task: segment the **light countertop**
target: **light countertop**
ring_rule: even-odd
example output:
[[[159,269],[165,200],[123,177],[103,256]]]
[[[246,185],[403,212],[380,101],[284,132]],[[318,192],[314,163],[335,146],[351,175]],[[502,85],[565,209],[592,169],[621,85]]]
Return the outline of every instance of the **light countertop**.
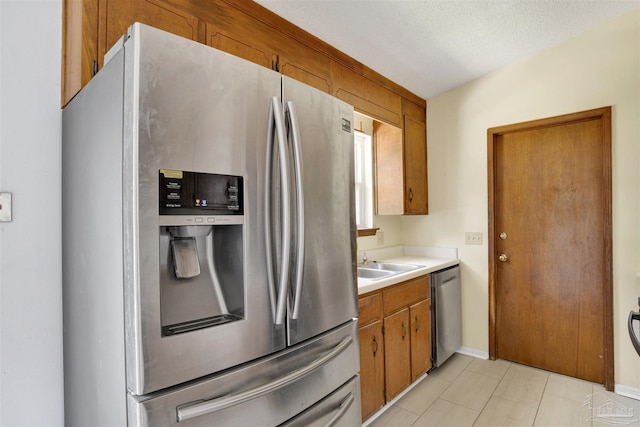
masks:
[[[413,264],[423,266],[414,270],[397,274],[380,279],[370,279],[358,278],[358,295],[362,295],[366,293],[378,290],[388,286],[408,280],[453,266],[458,265],[460,260],[457,257],[457,249],[453,248],[443,248],[401,246],[397,247],[380,249],[358,252],[358,263],[361,264],[363,255],[366,252],[369,264],[374,261],[381,262],[389,262],[405,264]]]

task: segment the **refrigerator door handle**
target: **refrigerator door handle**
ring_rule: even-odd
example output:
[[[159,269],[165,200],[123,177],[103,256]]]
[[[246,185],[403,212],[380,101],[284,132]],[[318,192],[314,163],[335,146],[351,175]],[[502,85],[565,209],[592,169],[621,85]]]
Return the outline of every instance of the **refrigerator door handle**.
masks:
[[[325,424],[325,427],[331,427],[335,426],[340,419],[349,409],[355,400],[353,394],[349,392],[349,394],[340,404],[338,408],[338,412]]]
[[[303,278],[305,239],[305,224],[303,180],[303,167],[301,149],[301,141],[299,127],[294,103],[290,101],[286,105],[286,110],[285,114],[289,124],[289,131],[291,136],[295,178],[296,204],[296,233],[297,237],[296,252],[296,263],[294,275],[295,279],[295,289],[292,319],[298,319],[301,301]]]
[[[264,214],[266,265],[267,265],[267,276],[269,295],[272,315],[274,320],[276,319],[276,304],[277,295],[276,291],[273,265],[272,240],[272,222],[271,215],[272,211],[271,190],[271,185],[273,157],[274,134],[275,130],[274,105],[270,101],[270,107],[268,121],[267,137],[265,163],[265,174],[264,178],[265,186],[265,205]]]
[[[281,246],[280,273],[277,298],[271,297],[272,310],[275,310],[275,325],[283,325],[286,319],[286,309],[287,289],[290,265],[291,225],[290,191],[289,187],[290,181],[287,163],[287,156],[286,137],[283,114],[280,102],[277,97],[271,97],[270,118],[268,129],[267,149],[265,173],[265,235],[267,266],[267,273],[270,295],[274,294],[276,280],[273,268],[273,240],[272,219],[271,215],[273,208],[271,181],[273,160],[275,145],[275,139],[277,139],[278,155],[278,161],[280,176],[282,214],[281,223],[282,231],[281,236],[282,242]]]
[[[276,391],[298,380],[326,364],[336,357],[346,349],[354,342],[352,336],[347,336],[326,354],[307,365],[283,376],[271,382],[243,392],[209,400],[201,400],[183,405],[177,407],[177,421],[181,422],[228,408],[232,406],[246,402]]]

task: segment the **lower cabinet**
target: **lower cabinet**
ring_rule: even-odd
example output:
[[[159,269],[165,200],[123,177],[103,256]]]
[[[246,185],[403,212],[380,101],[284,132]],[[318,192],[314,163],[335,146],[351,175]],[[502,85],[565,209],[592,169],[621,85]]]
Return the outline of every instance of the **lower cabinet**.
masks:
[[[429,276],[425,275],[360,296],[359,300],[361,383],[361,396],[363,421],[367,419],[388,402],[398,395],[415,380],[431,368],[431,338],[430,293]]]
[[[385,344],[382,333],[382,321],[379,320],[375,322],[359,329],[360,357],[360,377],[361,391],[362,413],[363,421],[370,417],[386,403],[385,399],[384,390],[385,381],[384,374],[384,358]]]
[[[432,366],[432,354],[431,349],[432,345],[431,336],[431,322],[430,299],[428,299],[415,304],[410,307],[411,343],[411,378],[412,382],[429,370]]]
[[[385,375],[386,397],[387,401],[391,400],[395,397],[411,383],[411,359],[410,354],[411,350],[409,325],[409,309],[407,308],[388,316],[384,317],[385,359]]]

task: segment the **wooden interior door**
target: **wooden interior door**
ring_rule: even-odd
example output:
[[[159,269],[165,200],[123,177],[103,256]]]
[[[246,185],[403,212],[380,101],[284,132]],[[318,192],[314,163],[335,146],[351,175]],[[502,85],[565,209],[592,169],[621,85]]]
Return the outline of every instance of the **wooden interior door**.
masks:
[[[504,359],[603,384],[609,389],[613,388],[612,282],[611,261],[611,110],[607,108],[490,129],[488,133],[489,175],[490,309],[490,357]]]

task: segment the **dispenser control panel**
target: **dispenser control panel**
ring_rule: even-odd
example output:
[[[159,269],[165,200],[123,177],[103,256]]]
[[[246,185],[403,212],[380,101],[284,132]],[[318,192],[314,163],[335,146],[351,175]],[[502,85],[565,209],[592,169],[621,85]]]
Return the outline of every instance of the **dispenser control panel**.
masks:
[[[159,170],[159,211],[161,215],[243,215],[243,178],[238,176],[202,173],[164,169]]]

